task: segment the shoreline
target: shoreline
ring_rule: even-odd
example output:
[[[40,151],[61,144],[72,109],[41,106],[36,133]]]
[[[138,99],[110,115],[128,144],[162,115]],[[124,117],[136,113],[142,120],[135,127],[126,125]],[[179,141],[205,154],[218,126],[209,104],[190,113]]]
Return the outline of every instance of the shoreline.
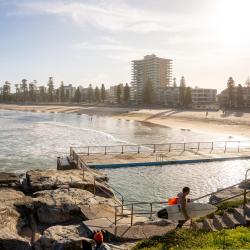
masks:
[[[205,115],[205,111],[189,110],[163,109],[145,109],[126,107],[89,106],[84,106],[52,105],[20,105],[0,104],[0,110],[25,111],[48,113],[69,113],[81,115],[83,114],[90,115],[96,115],[109,116],[115,119],[122,119],[132,121],[136,121],[153,125],[167,127],[175,129],[187,130],[191,130],[195,132],[208,133],[225,134],[229,136],[235,136],[242,137],[246,139],[250,138],[250,113],[245,113],[237,111],[233,112],[228,111],[228,115],[224,115],[221,111],[209,111],[207,118]]]

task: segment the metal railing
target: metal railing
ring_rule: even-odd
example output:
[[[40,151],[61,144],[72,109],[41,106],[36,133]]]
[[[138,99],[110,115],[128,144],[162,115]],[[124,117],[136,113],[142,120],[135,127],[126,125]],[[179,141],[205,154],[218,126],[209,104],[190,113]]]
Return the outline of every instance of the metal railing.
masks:
[[[134,216],[139,216],[146,215],[150,218],[159,210],[159,206],[166,205],[168,201],[159,201],[155,202],[140,202],[124,203],[121,205],[115,206],[115,226],[117,225],[118,219],[122,217],[126,217],[130,216],[130,221],[131,227],[133,224]],[[245,190],[241,193],[224,199],[219,200],[221,201],[212,202],[213,205],[217,205],[226,201],[233,199],[237,197],[243,196],[244,198],[243,202],[243,206],[245,206],[247,202],[247,195],[250,191]],[[243,182],[238,183],[230,186],[205,195],[199,197],[195,199],[192,199],[192,203],[193,202],[206,198],[232,188],[237,186]],[[247,175],[250,170],[249,168],[246,172],[245,179],[245,183],[247,180]],[[139,208],[135,208],[139,206],[141,207]],[[124,214],[124,211],[128,211],[127,213],[125,212]],[[147,209],[148,206],[149,209]],[[121,211],[120,213],[118,212]]]
[[[175,151],[190,151],[195,150],[198,152],[204,150],[209,150],[211,153],[215,150],[221,150],[226,153],[230,150],[233,150],[239,153],[242,150],[246,149],[250,149],[250,141],[211,141],[209,142],[190,142],[176,143],[154,144],[149,144],[131,145],[127,144],[119,145],[94,146],[74,147],[70,147],[70,156],[74,159],[76,159],[78,155],[88,155],[101,154],[105,155],[110,154],[117,154],[134,153],[138,154],[143,153],[165,153]]]

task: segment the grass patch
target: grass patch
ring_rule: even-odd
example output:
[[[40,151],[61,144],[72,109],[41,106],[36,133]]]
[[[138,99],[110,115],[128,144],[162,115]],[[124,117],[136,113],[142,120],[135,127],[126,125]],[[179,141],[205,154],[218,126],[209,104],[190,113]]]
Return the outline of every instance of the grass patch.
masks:
[[[250,228],[244,227],[238,227],[235,229],[227,229],[216,232],[206,232],[199,230],[184,229],[171,231],[163,236],[152,237],[152,238],[140,242],[132,249],[135,250],[143,249],[148,250],[165,250],[170,249],[175,250],[194,249],[208,249],[206,250],[213,249],[250,249]]]

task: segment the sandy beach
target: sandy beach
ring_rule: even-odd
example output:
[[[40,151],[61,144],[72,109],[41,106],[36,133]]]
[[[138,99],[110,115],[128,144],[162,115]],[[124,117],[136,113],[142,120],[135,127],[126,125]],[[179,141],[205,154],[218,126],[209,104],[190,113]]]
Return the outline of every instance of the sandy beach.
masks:
[[[125,108],[115,107],[93,106],[77,106],[55,105],[12,105],[0,104],[0,109],[22,111],[42,112],[59,113],[72,113],[94,115],[104,115],[111,116],[115,119],[120,119],[131,120],[150,123],[152,124],[175,128],[182,129],[186,129],[199,132],[210,133],[221,133],[231,135],[235,135],[250,138],[250,113],[245,113],[237,111],[229,111],[225,114],[220,111],[210,111],[206,117],[206,111],[200,111],[190,110],[192,111],[169,109],[144,109],[124,107]]]

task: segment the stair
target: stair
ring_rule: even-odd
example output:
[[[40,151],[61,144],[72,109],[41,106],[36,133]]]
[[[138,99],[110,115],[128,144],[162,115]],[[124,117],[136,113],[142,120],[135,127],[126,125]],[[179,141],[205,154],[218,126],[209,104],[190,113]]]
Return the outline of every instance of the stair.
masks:
[[[226,212],[225,211],[222,217],[223,222],[224,222],[228,229],[229,228],[234,228],[241,225],[240,221],[239,221],[235,218],[234,214]]]
[[[245,213],[243,208],[235,208],[234,211],[234,217],[243,225],[249,226],[250,224],[250,216],[246,213]]]
[[[224,228],[228,228],[227,226],[222,219],[222,217],[218,215],[214,215],[213,219],[213,223],[214,227],[218,230],[220,230]]]
[[[206,218],[203,222],[203,226],[204,230],[209,231],[216,231],[217,230],[214,225],[213,223],[213,219],[210,219]]]
[[[192,221],[192,228],[198,230],[203,230],[203,222]]]
[[[248,216],[250,216],[250,204],[249,203],[245,205],[245,211]]]

